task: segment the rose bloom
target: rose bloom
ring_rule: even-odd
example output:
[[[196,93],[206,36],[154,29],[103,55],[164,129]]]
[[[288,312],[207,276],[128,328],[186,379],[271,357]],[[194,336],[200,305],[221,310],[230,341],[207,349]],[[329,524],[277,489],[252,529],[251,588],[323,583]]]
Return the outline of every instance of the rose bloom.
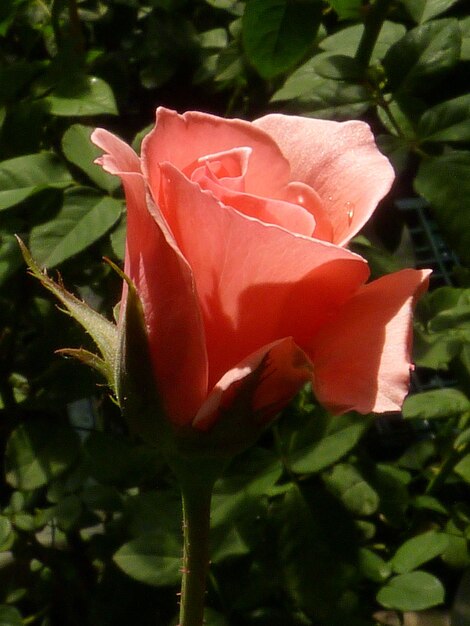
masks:
[[[249,394],[249,408],[255,420],[269,421],[307,381],[311,381],[317,400],[337,415],[351,409],[362,413],[399,411],[409,386],[412,311],[417,295],[426,288],[428,272],[406,269],[368,283],[368,262],[344,247],[365,223],[393,182],[394,174],[389,162],[377,149],[368,125],[359,121],[337,122],[274,114],[249,122],[190,111],[182,115],[164,108],[157,109],[155,128],[144,138],[140,157],[123,141],[101,128],[94,131],[92,139],[105,153],[98,161],[107,172],[120,176],[124,186],[128,213],[125,271],[134,284],[142,302],[156,386],[169,420],[176,426],[192,425],[202,430],[210,428],[242,393]]]

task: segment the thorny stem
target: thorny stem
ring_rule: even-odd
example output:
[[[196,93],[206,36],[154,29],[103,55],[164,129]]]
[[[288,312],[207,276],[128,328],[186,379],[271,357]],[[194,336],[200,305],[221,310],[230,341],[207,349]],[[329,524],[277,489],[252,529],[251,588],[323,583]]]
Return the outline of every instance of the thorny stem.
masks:
[[[183,534],[184,542],[179,626],[203,626],[206,582],[209,565],[210,506],[212,491],[212,484],[182,488],[183,514]]]

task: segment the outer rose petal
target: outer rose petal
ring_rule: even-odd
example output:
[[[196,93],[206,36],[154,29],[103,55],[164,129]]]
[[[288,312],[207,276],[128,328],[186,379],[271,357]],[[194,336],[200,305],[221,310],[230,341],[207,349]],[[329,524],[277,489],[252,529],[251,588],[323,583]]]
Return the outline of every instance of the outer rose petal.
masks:
[[[96,128],[91,136],[92,142],[106,152],[95,161],[111,174],[119,174],[123,172],[131,173],[132,172],[141,174],[140,160],[138,156],[131,147],[119,138],[108,131],[104,129]]]
[[[289,165],[279,148],[270,136],[248,122],[236,119],[225,119],[200,112],[190,112],[180,115],[173,111],[160,107],[156,111],[156,126],[145,138],[142,144],[143,171],[155,199],[158,203],[158,192],[160,181],[159,164],[168,161],[181,171],[191,165],[201,157],[239,147],[249,147],[253,148],[245,178],[246,192],[273,197],[276,191],[289,182]]]
[[[361,413],[394,411],[399,410],[408,391],[411,365],[410,358],[413,306],[416,299],[426,288],[430,272],[407,269],[383,277],[362,287],[354,297],[344,305],[336,317],[320,331],[307,352],[314,363],[314,390],[319,401],[333,412],[339,414],[349,410],[355,410]]]
[[[292,336],[300,348],[309,343],[314,334],[356,291],[367,279],[369,272],[367,264],[363,258],[336,246],[291,233],[279,227],[266,224],[219,203],[211,193],[203,191],[168,163],[162,166],[162,209],[180,249],[192,268],[203,315],[209,363],[209,388],[246,356],[280,338]]]
[[[94,142],[109,153],[99,159],[106,170],[121,177],[125,188],[128,218],[125,271],[135,285],[143,306],[149,337],[150,348],[158,389],[171,420],[178,424],[185,424],[193,419],[207,392],[207,362],[201,316],[193,282],[191,269],[179,251],[166,225],[159,215],[158,225],[148,209],[144,179],[137,169],[139,162],[138,158],[129,146],[108,132],[99,129],[91,136]]]
[[[333,227],[333,243],[344,245],[357,233],[370,217],[379,202],[388,192],[394,179],[394,171],[388,160],[378,151],[372,134],[367,124],[359,121],[338,122],[275,114],[271,114],[254,121],[253,125],[268,133],[278,144],[291,166],[291,180],[307,183],[320,195]]]
[[[219,418],[223,418],[223,410],[237,409],[242,411],[260,424],[266,423],[278,413],[292,398],[299,390],[304,383],[311,379],[313,369],[310,361],[304,352],[289,337],[269,344],[252,354],[226,373],[218,382],[199,411],[193,423],[194,427],[203,430],[209,429]]]

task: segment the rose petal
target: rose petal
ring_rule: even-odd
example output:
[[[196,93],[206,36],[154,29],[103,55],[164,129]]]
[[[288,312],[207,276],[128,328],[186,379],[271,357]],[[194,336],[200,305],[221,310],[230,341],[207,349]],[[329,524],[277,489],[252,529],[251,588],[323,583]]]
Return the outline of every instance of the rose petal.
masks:
[[[160,107],[156,111],[156,126],[145,138],[142,144],[143,170],[155,200],[158,201],[158,192],[160,181],[159,163],[167,161],[182,171],[204,156],[241,147],[253,148],[245,178],[246,191],[259,195],[272,196],[289,181],[289,165],[279,148],[269,135],[245,121],[234,119],[226,119],[199,112],[190,112],[180,115],[173,111]]]
[[[212,155],[207,155],[198,159],[197,167],[192,172],[184,171],[187,176],[195,182],[199,182],[201,178],[208,177],[212,180],[216,181],[221,185],[234,191],[245,192],[245,177],[248,167],[249,160],[252,150],[249,148],[235,148],[235,149]]]
[[[192,268],[203,315],[210,368],[209,375],[209,388],[246,356],[281,337],[291,336],[300,347],[310,341],[315,332],[367,279],[369,271],[365,260],[342,248],[301,236],[245,216],[231,208],[220,204],[212,194],[203,191],[168,163],[162,166],[162,197],[165,203],[165,215],[178,246]]]
[[[218,382],[199,411],[193,423],[194,427],[206,431],[219,419],[223,419],[224,412],[231,409],[242,413],[259,424],[264,424],[277,415],[280,411],[312,376],[312,364],[303,351],[288,337],[272,343],[250,355],[225,374]]]
[[[211,191],[220,201],[236,209],[243,214],[260,220],[266,223],[280,226],[294,233],[311,236],[315,229],[315,220],[310,212],[298,205],[280,200],[265,198],[245,193],[241,193],[225,188],[212,178],[206,176],[200,178],[198,182],[201,188]]]
[[[207,392],[207,361],[202,322],[193,280],[191,269],[179,251],[164,221],[155,210],[153,216],[149,213],[143,176],[135,170],[136,161],[130,157],[130,148],[120,140],[109,133],[100,131],[93,134],[92,139],[104,150],[109,152],[100,159],[109,171],[120,176],[125,189],[128,219],[125,272],[133,281],[142,302],[149,335],[150,348],[158,388],[168,413],[174,423],[183,425],[193,419]],[[134,167],[129,172],[126,167]]]
[[[368,220],[379,202],[388,193],[394,178],[394,172],[389,162],[378,150],[368,125],[359,121],[338,122],[275,114],[271,114],[256,120],[253,124],[267,133],[274,139],[290,163],[291,171],[291,180],[303,182],[311,186],[320,196],[334,229],[333,242],[342,246],[353,237]]]
[[[361,413],[394,411],[399,410],[408,391],[411,365],[410,356],[413,306],[417,296],[426,289],[429,272],[407,269],[383,277],[362,287],[354,297],[344,305],[335,318],[323,327],[315,338],[307,352],[314,363],[314,389],[319,401],[333,412],[338,414],[350,410],[355,410]]]
[[[333,239],[333,230],[331,222],[328,215],[325,210],[321,199],[313,189],[304,183],[296,182],[292,182],[287,185],[282,193],[282,198],[289,202],[293,202],[300,205],[313,216],[315,222],[315,226],[311,236],[317,239],[331,242]]]
[[[138,156],[132,148],[122,140],[105,129],[98,128],[93,131],[91,138],[92,142],[106,153],[96,159],[96,163],[100,164],[109,173],[118,175],[122,172],[135,173],[141,173],[140,160]]]

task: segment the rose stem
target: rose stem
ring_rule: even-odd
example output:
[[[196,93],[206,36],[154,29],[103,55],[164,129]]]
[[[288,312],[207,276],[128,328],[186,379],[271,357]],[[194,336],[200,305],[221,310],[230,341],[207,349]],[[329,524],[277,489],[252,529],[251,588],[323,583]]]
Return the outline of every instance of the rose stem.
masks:
[[[378,0],[369,8],[369,12],[365,20],[364,29],[355,57],[356,61],[366,69],[369,65],[371,56],[386,17],[391,0]]]
[[[210,507],[212,492],[212,485],[187,486],[182,488],[183,516],[183,534],[184,542],[179,626],[203,626],[205,594],[206,579],[209,566]]]

